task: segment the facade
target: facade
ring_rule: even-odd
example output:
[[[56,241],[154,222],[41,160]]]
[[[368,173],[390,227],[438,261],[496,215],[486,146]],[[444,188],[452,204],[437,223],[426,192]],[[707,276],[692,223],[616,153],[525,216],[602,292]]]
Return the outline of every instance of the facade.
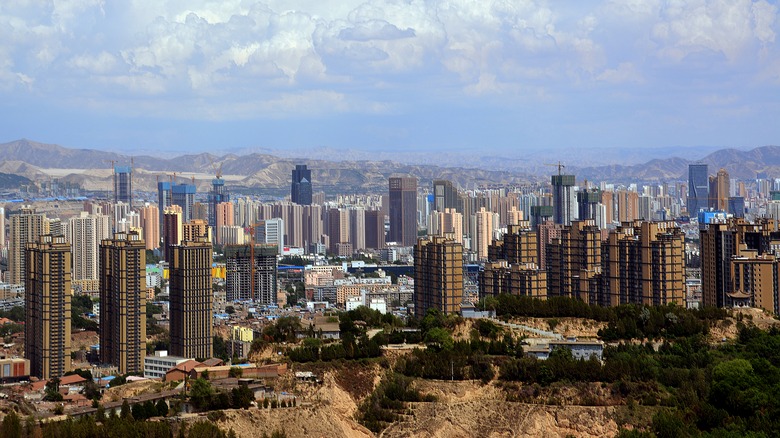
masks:
[[[276,245],[278,254],[281,254],[285,245],[284,234],[284,222],[280,217],[275,219],[268,219],[259,221],[255,226],[255,243],[262,244]]]
[[[159,232],[161,237],[164,233],[164,217],[163,217],[165,210],[172,206],[172,182],[159,182],[159,180],[157,184],[158,194],[158,200],[159,224],[160,228]]]
[[[369,210],[365,212],[365,246],[369,249],[380,249],[385,247],[385,236],[384,219],[385,215],[379,210]]]
[[[184,228],[183,227],[183,217],[181,207],[175,205],[167,208],[163,216],[163,255],[165,261],[170,261],[172,257],[171,251],[173,246],[179,244],[183,239]]]
[[[707,164],[689,164],[688,191],[686,209],[691,217],[695,217],[700,209],[705,209],[708,207],[709,193],[708,168]]]
[[[91,215],[86,212],[81,212],[80,216],[69,219],[68,227],[68,239],[70,243],[73,260],[72,267],[72,283],[74,287],[80,288],[82,292],[98,291],[98,249],[101,241],[110,236],[110,225],[108,216],[100,215]]]
[[[307,169],[307,165],[297,165],[292,171],[291,196],[291,202],[301,205],[312,205],[312,187],[311,170]]]
[[[276,304],[277,298],[277,284],[276,280],[277,266],[277,245],[255,245],[254,254],[252,254],[250,245],[226,246],[224,250],[226,261],[226,295],[228,301],[252,301],[266,305]],[[254,255],[254,283],[252,279],[252,255]]]
[[[13,284],[23,284],[26,270],[26,263],[25,252],[27,243],[38,242],[38,238],[43,235],[49,234],[49,223],[44,214],[40,213],[36,213],[34,208],[29,207],[23,207],[19,214],[10,216],[9,219],[10,229],[8,258],[9,282]]]
[[[569,226],[562,229],[560,238],[553,239],[551,243],[547,245],[546,258],[546,264],[548,275],[548,295],[553,296],[565,296],[582,299],[589,302],[591,293],[598,289],[591,280],[601,273],[601,232],[592,219],[582,221],[575,221]]]
[[[417,179],[404,177],[391,177],[389,180],[389,205],[390,227],[388,237],[388,241],[397,243],[402,246],[414,246],[417,240]]]
[[[434,236],[429,238],[420,238],[414,249],[414,257],[415,269],[414,278],[415,314],[418,318],[423,317],[429,308],[435,308],[447,314],[459,312],[463,294],[463,247],[451,237]]]
[[[191,359],[174,356],[168,356],[166,351],[158,351],[152,356],[148,356],[144,357],[144,368],[143,372],[145,378],[154,379],[164,379],[169,370]]]
[[[129,166],[115,166],[113,175],[114,183],[114,203],[122,202],[132,206],[132,168]]]
[[[182,240],[187,241],[194,241],[201,237],[205,237],[209,241],[211,241],[211,230],[205,219],[193,219],[183,225]]]
[[[729,206],[730,188],[730,177],[727,171],[721,168],[715,176],[709,178],[709,194],[708,205],[710,209],[720,211],[728,211]]]
[[[142,372],[144,367],[144,359],[146,349],[146,244],[138,233],[115,233],[113,239],[103,240],[100,246],[100,349],[101,362],[115,365],[121,374]]]
[[[141,223],[140,225],[143,230],[143,239],[146,243],[146,250],[154,250],[160,246],[160,221],[159,223],[160,213],[158,209],[155,205],[147,203],[144,207],[139,210]]]
[[[212,334],[213,298],[211,277],[212,245],[204,237],[194,241],[185,241],[171,247],[171,259],[169,260],[170,318],[171,355],[184,357],[205,358],[212,358],[213,346]]]
[[[217,212],[217,205],[224,203],[229,202],[229,194],[225,187],[225,180],[218,176],[218,177],[212,180],[212,188],[209,193],[208,202],[208,225],[211,227],[218,227]]]
[[[235,218],[235,213],[234,204],[230,202],[223,202],[215,205],[215,224],[211,225],[215,231],[216,242],[223,245],[219,231],[223,226],[231,227],[234,226]]]
[[[562,174],[552,175],[551,179],[553,195],[553,220],[556,224],[569,225],[574,217],[574,209],[572,205],[573,195],[572,191],[575,184],[575,176]]]
[[[451,181],[445,180],[433,180],[433,187],[434,202],[433,209],[439,212],[443,212],[447,209],[457,210],[459,206],[458,192]]]
[[[193,184],[186,184],[182,183],[171,187],[171,200],[172,204],[181,207],[182,211],[182,221],[187,222],[194,218],[193,211],[195,202],[194,200],[196,192],[196,186]]]
[[[48,234],[39,237],[36,242],[27,243],[25,254],[25,309],[26,313],[25,330],[25,357],[30,360],[30,375],[47,380],[54,377],[60,377],[71,369],[71,258],[70,247],[64,236],[53,236]]]

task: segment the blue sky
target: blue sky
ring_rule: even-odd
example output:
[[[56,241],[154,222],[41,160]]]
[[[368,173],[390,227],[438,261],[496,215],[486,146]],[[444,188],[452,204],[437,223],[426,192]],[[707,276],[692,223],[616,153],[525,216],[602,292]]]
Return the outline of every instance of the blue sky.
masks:
[[[63,1],[19,0],[0,3],[0,143],[23,137],[73,147],[119,150],[132,153],[269,149],[308,150],[324,147],[370,151],[446,151],[518,157],[538,151],[711,146],[744,148],[780,143],[780,50],[776,39],[780,27],[777,2],[738,0],[710,1],[585,1],[389,0],[385,1],[271,0],[160,1],[156,0],[79,0]]]

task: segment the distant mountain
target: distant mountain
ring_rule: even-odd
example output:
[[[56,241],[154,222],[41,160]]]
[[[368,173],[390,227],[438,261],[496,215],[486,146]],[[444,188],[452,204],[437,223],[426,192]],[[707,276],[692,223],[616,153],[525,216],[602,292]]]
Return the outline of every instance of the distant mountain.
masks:
[[[358,159],[329,150],[333,159],[305,159],[277,156],[267,153],[227,154],[220,156],[208,153],[188,154],[166,159],[144,155],[134,156],[88,149],[75,149],[23,139],[0,145],[0,172],[19,175],[32,180],[57,177],[64,181],[78,183],[90,190],[111,190],[111,163],[134,166],[134,185],[138,190],[155,191],[157,181],[168,181],[175,172],[179,181],[194,179],[199,191],[207,191],[216,168],[221,168],[228,187],[284,193],[289,190],[290,173],[296,164],[307,164],[312,170],[315,189],[331,193],[364,192],[379,192],[387,190],[387,179],[393,175],[414,175],[420,179],[420,185],[430,186],[434,179],[448,179],[466,189],[497,184],[508,185],[547,180],[554,169],[536,156],[502,160],[496,157],[485,157],[468,161],[461,157],[450,157],[446,162],[460,164],[456,166],[436,165],[426,162],[410,165],[408,156],[401,160],[381,159],[388,154],[378,153],[373,159]],[[690,159],[674,157],[653,159],[642,164],[588,166],[576,167],[569,162],[566,171],[575,174],[578,180],[609,181],[620,183],[685,180]],[[759,172],[780,176],[780,146],[765,146],[749,150],[725,149],[713,152],[697,161],[708,164],[713,175],[721,167],[726,169],[733,178],[751,179]],[[335,161],[346,156],[351,160]],[[355,154],[362,158],[366,154]]]

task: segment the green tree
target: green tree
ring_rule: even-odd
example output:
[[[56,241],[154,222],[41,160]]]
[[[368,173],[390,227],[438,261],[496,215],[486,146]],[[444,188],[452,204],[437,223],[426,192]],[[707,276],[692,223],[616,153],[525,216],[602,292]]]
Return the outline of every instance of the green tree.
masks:
[[[454,344],[451,336],[448,331],[442,328],[436,327],[431,329],[426,333],[425,338],[426,343],[435,345],[444,350],[451,350]]]
[[[243,374],[243,371],[241,367],[231,367],[229,371],[229,377],[232,378],[241,378]]]
[[[214,396],[215,392],[210,382],[202,378],[198,378],[191,382],[190,397],[195,407],[202,409],[208,407],[212,397]]]
[[[43,400],[48,401],[62,401],[63,397],[59,390],[60,378],[53,378],[47,382],[45,386],[45,392]]]
[[[216,425],[210,422],[201,421],[195,423],[191,426],[187,435],[187,438],[226,438],[225,433],[220,430]]]
[[[165,417],[168,415],[169,409],[168,405],[167,404],[164,399],[160,399],[156,404],[156,410],[157,416]]]
[[[12,411],[7,414],[0,425],[0,436],[10,438],[20,438],[22,435],[22,427],[21,422],[16,412],[12,410]]]
[[[120,418],[126,420],[131,418],[132,416],[131,410],[129,404],[129,402],[125,399],[121,405]]]

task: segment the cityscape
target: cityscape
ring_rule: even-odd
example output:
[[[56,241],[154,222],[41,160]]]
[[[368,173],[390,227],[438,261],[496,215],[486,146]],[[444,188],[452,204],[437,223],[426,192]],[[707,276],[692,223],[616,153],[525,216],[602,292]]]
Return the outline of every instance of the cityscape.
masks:
[[[780,92],[780,6],[777,0],[688,0],[551,2],[544,0],[221,0],[157,1],[52,0],[0,4],[0,369],[0,438],[475,437],[600,437],[631,438],[777,436],[780,426],[780,151],[777,117]]]

